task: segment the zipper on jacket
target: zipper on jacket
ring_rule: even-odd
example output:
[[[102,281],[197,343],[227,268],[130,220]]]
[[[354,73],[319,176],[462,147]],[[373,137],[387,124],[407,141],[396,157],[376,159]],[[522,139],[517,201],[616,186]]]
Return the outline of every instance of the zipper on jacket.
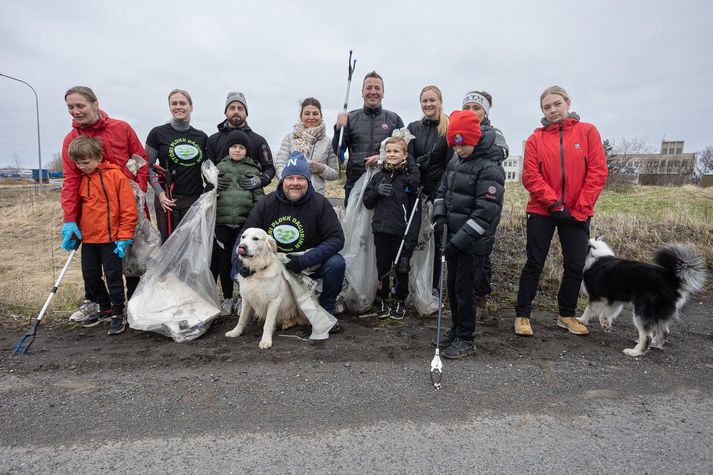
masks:
[[[108,194],[105,187],[101,170],[97,169],[99,174],[100,182],[102,189],[106,199],[107,219],[107,225],[110,243],[114,241],[112,237],[111,231],[110,216],[110,204]]]
[[[562,194],[561,199],[564,207],[566,206],[565,201],[565,157],[563,141],[563,125],[560,121],[559,128],[559,133],[560,155],[561,160],[562,180]]]
[[[374,122],[375,116],[373,115],[371,116],[370,133],[369,148],[367,153],[371,153],[371,152],[373,145],[373,139],[374,135],[373,130],[374,132]],[[366,163],[364,167],[366,171]]]

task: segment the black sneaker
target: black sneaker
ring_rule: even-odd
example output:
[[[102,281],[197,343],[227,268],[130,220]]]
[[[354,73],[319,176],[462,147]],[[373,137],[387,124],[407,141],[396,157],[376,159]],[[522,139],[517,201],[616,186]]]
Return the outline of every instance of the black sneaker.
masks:
[[[440,334],[439,348],[445,348],[449,346],[454,339],[455,337],[454,333],[452,329],[450,329],[444,334]],[[436,345],[436,339],[434,338],[432,342],[435,347]]]
[[[110,326],[108,331],[108,335],[117,335],[123,332],[126,327],[126,323],[123,315],[116,315],[111,317],[111,321]]]
[[[111,312],[111,308],[106,310],[101,310],[97,313],[93,314],[81,322],[81,326],[85,328],[93,327],[98,325],[103,322],[109,321],[112,317]]]
[[[396,300],[395,302],[392,302],[390,313],[389,315],[391,319],[396,320],[400,320],[404,318],[405,312],[405,305],[404,301],[400,300]]]
[[[389,317],[391,310],[388,303],[387,299],[382,299],[380,303],[380,307],[377,311],[377,317],[380,319],[385,319]]]
[[[472,355],[476,353],[476,347],[473,340],[463,340],[457,337],[453,339],[453,340],[446,350],[443,355],[445,358],[452,359],[457,359]]]

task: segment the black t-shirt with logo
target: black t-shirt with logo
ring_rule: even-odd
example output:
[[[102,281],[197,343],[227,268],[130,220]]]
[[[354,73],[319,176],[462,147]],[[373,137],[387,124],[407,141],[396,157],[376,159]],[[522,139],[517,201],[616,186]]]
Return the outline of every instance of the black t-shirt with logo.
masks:
[[[177,131],[169,123],[153,128],[149,134],[146,141],[147,145],[158,150],[158,160],[161,167],[168,170],[172,177],[173,193],[180,195],[194,195],[203,193],[203,185],[201,175],[201,164],[206,158],[205,150],[208,138],[205,133],[192,127],[185,131]]]

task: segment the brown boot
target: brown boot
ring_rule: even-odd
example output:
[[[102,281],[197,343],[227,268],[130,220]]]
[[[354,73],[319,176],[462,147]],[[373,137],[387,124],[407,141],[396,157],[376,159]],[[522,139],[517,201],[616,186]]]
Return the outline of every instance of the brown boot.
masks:
[[[487,307],[487,296],[475,296],[475,307],[476,321],[481,324],[485,326],[497,326],[497,318],[493,315],[489,314]]]
[[[532,336],[533,332],[528,317],[516,317],[514,325],[515,333],[520,336]]]
[[[588,335],[588,331],[587,327],[580,322],[574,317],[566,317],[558,316],[558,326],[567,329],[571,333],[577,335]]]

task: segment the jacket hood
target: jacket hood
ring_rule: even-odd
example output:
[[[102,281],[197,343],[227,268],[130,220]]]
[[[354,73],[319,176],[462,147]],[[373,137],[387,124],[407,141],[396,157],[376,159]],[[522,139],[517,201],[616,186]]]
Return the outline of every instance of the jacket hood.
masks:
[[[220,132],[227,132],[231,130],[239,130],[245,133],[247,133],[252,131],[246,121],[243,127],[236,128],[228,126],[228,120],[226,119],[221,122],[222,123],[217,124],[217,130]]]
[[[308,189],[306,194],[299,200],[295,202],[288,199],[285,195],[283,189],[283,185],[284,177],[278,183],[276,190],[275,190],[278,200],[283,203],[288,205],[295,206],[305,203],[311,199],[316,192],[312,184],[311,180],[308,180]]]
[[[99,109],[99,119],[95,122],[91,124],[87,125],[83,125],[78,123],[76,119],[72,119],[72,128],[79,130],[96,130],[103,129],[106,125],[109,118],[108,114],[104,110]]]
[[[578,122],[580,119],[580,117],[576,112],[572,111],[573,112],[569,112],[568,117],[561,122],[564,124],[572,123],[574,122]],[[541,122],[544,128],[546,128],[550,126],[559,123],[557,122],[551,122],[547,120],[543,117],[542,119],[541,117]]]

